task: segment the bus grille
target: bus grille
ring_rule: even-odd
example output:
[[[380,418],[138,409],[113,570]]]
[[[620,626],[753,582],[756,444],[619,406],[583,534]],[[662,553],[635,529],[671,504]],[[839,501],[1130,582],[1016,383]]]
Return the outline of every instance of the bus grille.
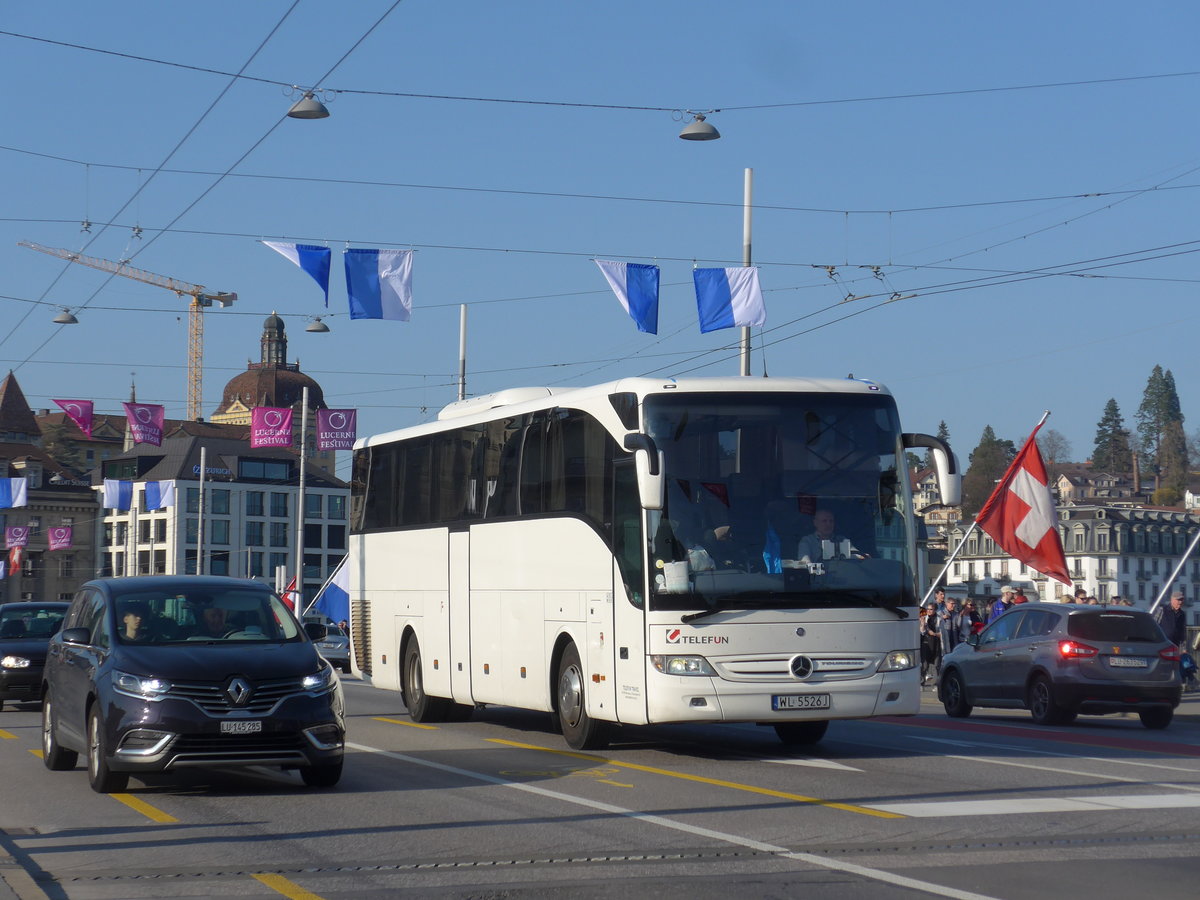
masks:
[[[790,653],[785,655],[773,655],[715,658],[709,657],[709,661],[724,680],[745,682],[766,681],[796,681],[791,672],[790,662],[798,653]],[[878,659],[856,655],[830,655],[804,654],[812,660],[814,666],[811,680],[830,681],[860,678],[874,673]]]

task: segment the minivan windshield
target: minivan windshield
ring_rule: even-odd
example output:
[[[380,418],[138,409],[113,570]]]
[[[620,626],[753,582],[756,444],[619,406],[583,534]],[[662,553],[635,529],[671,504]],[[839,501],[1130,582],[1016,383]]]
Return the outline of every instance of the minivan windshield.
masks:
[[[292,614],[277,596],[267,591],[242,588],[190,590],[182,592],[138,591],[116,595],[114,609],[116,634],[122,643],[154,645],[194,642],[274,642],[300,639],[300,629]]]
[[[666,495],[663,510],[649,512],[651,609],[715,611],[724,609],[866,607],[897,608],[916,605],[915,585],[908,562],[914,537],[909,531],[899,424],[892,398],[884,393],[693,393],[652,395],[644,400],[645,428],[663,455]]]

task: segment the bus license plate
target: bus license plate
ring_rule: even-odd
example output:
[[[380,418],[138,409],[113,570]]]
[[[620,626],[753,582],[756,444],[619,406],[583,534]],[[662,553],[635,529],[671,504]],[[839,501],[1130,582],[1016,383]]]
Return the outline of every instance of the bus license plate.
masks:
[[[262,720],[238,720],[236,721],[222,721],[220,725],[220,731],[224,734],[245,734],[258,733],[262,731]]]
[[[781,710],[829,709],[831,705],[829,693],[816,693],[812,694],[790,695],[772,695],[772,710]]]

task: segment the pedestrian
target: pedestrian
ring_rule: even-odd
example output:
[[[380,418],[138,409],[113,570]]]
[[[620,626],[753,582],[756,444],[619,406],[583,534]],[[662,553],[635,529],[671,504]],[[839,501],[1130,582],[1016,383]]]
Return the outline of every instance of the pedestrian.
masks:
[[[1186,614],[1183,609],[1184,601],[1184,595],[1182,591],[1177,590],[1172,592],[1168,605],[1160,606],[1155,614],[1155,618],[1167,639],[1178,647],[1181,653],[1185,650],[1184,645],[1186,638]]]
[[[1017,585],[1014,589],[1014,594],[1012,598],[1012,604],[1021,604],[1029,602],[1027,597],[1025,596],[1023,588]]]
[[[1087,590],[1081,586],[1075,589],[1074,594],[1074,602],[1078,604],[1085,604],[1087,599]]]
[[[961,642],[961,613],[957,608],[956,597],[947,597],[945,603],[945,610],[938,615],[937,625],[941,648],[941,655],[943,659],[948,654]],[[941,661],[939,659],[939,675]]]
[[[974,599],[968,598],[965,603],[960,619],[960,642],[965,640],[972,634],[978,633],[983,627],[983,621]]]
[[[993,603],[987,619],[987,624],[990,624],[1001,616],[1012,604],[1012,599],[1016,589],[1011,585],[1006,585],[1001,590],[1001,596]]]
[[[936,605],[936,610],[939,615],[944,610],[946,593],[944,588],[939,586],[934,592],[934,601]]]
[[[940,640],[937,630],[938,618],[937,605],[930,599],[920,611],[919,625],[921,664],[921,682],[923,686],[933,681],[936,673],[940,667]]]

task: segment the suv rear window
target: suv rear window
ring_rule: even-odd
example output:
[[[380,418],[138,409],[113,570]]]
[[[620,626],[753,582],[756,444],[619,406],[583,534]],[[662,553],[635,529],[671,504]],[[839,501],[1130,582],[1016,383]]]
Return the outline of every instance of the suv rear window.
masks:
[[[1112,642],[1131,642],[1136,641],[1160,643],[1165,639],[1158,626],[1150,616],[1143,612],[1102,612],[1098,611],[1071,615],[1068,621],[1068,634],[1072,637],[1088,640]]]

